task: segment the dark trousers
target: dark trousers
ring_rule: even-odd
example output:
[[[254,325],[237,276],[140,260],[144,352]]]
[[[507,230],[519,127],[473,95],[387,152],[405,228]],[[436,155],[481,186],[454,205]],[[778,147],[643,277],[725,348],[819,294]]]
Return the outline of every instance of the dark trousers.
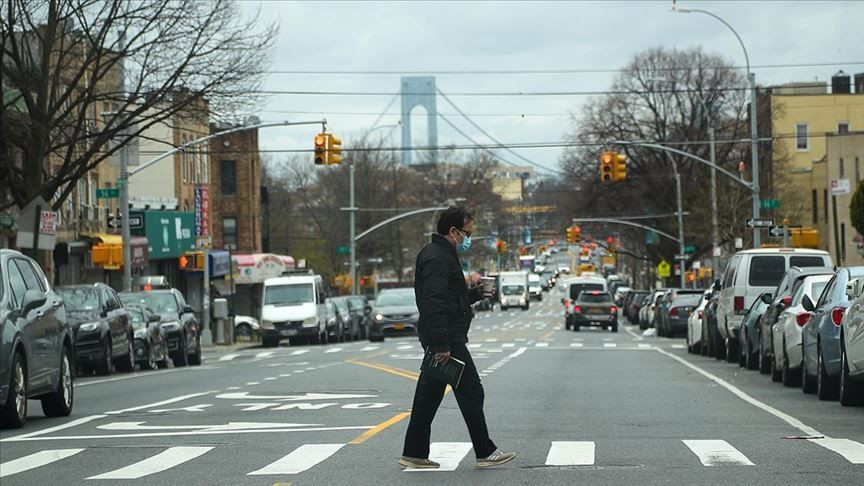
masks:
[[[483,410],[485,394],[475,365],[465,343],[451,343],[451,357],[465,362],[465,368],[459,385],[454,391],[458,405],[469,431],[476,457],[481,458],[486,457],[496,450],[496,446],[489,437]],[[408,457],[425,459],[429,457],[431,426],[433,420],[445,393],[446,383],[430,377],[422,372],[417,382],[411,415],[405,439],[403,455]]]

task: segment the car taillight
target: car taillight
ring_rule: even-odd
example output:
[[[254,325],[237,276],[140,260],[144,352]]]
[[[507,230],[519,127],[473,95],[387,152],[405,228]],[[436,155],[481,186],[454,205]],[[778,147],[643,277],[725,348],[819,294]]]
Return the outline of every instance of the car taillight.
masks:
[[[703,310],[699,310],[698,313],[698,318],[702,319],[704,315],[704,311]]]
[[[617,307],[613,305],[612,307],[611,305],[610,312],[613,313],[617,313]]]
[[[785,308],[790,306],[792,301],[792,297],[791,296],[787,296],[782,299],[782,302]]]
[[[832,321],[835,325],[839,326],[842,324],[842,320],[845,312],[845,308],[835,307],[831,312]]]
[[[565,309],[569,307],[570,301],[566,299],[564,299],[564,303]]]
[[[736,313],[743,313],[744,311],[744,297],[742,296],[735,296],[733,302],[733,306],[735,314]]]
[[[580,313],[582,312],[581,307],[582,306],[574,305],[573,310],[574,313]]]
[[[809,320],[812,314],[809,312],[801,312],[803,313],[798,313],[796,316],[796,321],[797,325],[803,327]]]
[[[678,316],[679,313],[678,308],[674,307],[672,308],[671,308],[668,314],[670,315],[668,316]]]

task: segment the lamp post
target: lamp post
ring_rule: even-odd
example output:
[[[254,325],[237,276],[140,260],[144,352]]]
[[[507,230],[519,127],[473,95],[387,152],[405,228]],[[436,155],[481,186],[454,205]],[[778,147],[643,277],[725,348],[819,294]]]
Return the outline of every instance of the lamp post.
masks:
[[[752,178],[751,182],[753,189],[752,212],[752,217],[757,220],[760,216],[760,206],[759,169],[757,135],[757,117],[756,94],[756,86],[755,73],[751,72],[749,57],[747,50],[740,36],[734,28],[722,18],[710,11],[699,9],[686,9],[678,8],[673,2],[673,11],[683,13],[699,13],[707,15],[717,20],[727,27],[734,35],[738,41],[742,49],[744,54],[749,85],[750,97],[750,128],[751,162]],[[761,233],[759,228],[753,227],[753,243],[755,249],[761,247]]]

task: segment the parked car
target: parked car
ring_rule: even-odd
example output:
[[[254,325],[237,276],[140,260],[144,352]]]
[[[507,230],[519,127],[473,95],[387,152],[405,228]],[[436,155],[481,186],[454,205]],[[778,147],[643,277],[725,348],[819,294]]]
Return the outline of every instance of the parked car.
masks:
[[[347,297],[350,312],[353,319],[357,320],[360,332],[358,339],[368,339],[368,330],[370,325],[371,315],[371,307],[366,297],[361,295],[352,295]],[[487,299],[483,299],[489,306],[491,311],[491,302]]]
[[[335,302],[332,298],[326,298],[324,302],[325,310],[326,329],[328,336],[328,341],[331,336],[335,341],[338,337],[339,329],[344,327],[341,316]]]
[[[802,389],[805,393],[816,393],[820,400],[833,400],[838,398],[841,363],[840,336],[843,315],[851,300],[847,292],[847,284],[853,279],[864,276],[864,266],[838,268],[815,304],[806,295],[802,301],[804,309],[814,314],[805,325],[802,331],[802,350],[803,354]]]
[[[839,397],[842,405],[847,406],[864,404],[864,279],[855,279],[849,297],[855,297],[844,315],[841,326],[841,368]]]
[[[651,320],[650,316],[651,308],[653,304],[653,299],[655,298],[655,294],[652,292],[647,294],[643,300],[639,313],[639,322],[638,322],[640,330],[649,329]]]
[[[134,332],[134,355],[136,361],[142,369],[168,368],[169,363],[169,357],[167,341],[164,331],[161,326],[161,317],[144,304],[127,304],[126,308]]]
[[[689,314],[698,303],[704,290],[682,289],[670,289],[664,296],[660,303],[663,310],[659,323],[658,336],[665,337],[674,337],[676,331],[686,333]],[[681,300],[684,296],[690,296],[689,299]]]
[[[711,295],[709,300],[704,309],[702,323],[702,355],[721,359],[720,352],[724,350],[717,349],[716,343],[719,341],[717,327],[717,310],[722,288],[721,280],[717,278],[711,287]]]
[[[716,311],[717,325],[714,347],[722,356],[737,355],[738,335],[743,316],[756,298],[763,293],[774,291],[790,267],[824,267],[834,265],[827,251],[796,248],[763,248],[739,251],[730,258],[723,276],[722,285]]]
[[[804,296],[814,302],[819,297],[831,278],[831,274],[826,275],[814,275],[803,277],[794,284],[794,294],[783,302],[783,308],[775,323],[772,327],[770,336],[772,343],[771,347],[772,353],[770,365],[770,373],[773,381],[781,381],[786,386],[800,386],[802,357],[801,350],[801,329],[811,317],[811,313],[804,309],[802,303]],[[764,322],[760,327],[764,330]]]
[[[39,265],[32,259],[14,250],[0,248],[0,427],[19,428],[26,422],[29,399],[40,399],[44,414],[49,417],[69,416],[73,408],[74,390],[73,358],[74,354],[74,333],[68,321],[63,299],[53,290]]]
[[[373,314],[372,325],[369,332],[369,341],[383,341],[385,336],[416,335],[419,316],[419,311],[417,307],[413,288],[400,288],[396,289],[388,289],[380,291],[378,296],[373,305]]]
[[[115,371],[115,367],[123,371],[130,372],[134,370],[135,361],[133,328],[128,315],[117,294],[110,286],[102,283],[85,285],[62,286],[56,288],[57,293],[63,298],[70,324],[75,334],[75,363],[78,370],[86,374],[95,370],[98,374],[109,375]]]
[[[605,330],[610,328],[612,332],[618,332],[618,319],[617,308],[610,293],[597,290],[587,290],[579,293],[578,298],[572,302],[571,324],[574,331],[579,331],[582,326],[596,326],[601,327]]]
[[[751,305],[744,317],[740,329],[740,340],[738,361],[739,365],[751,370],[756,370],[759,366],[759,359],[761,336],[760,338],[761,329],[760,322],[763,315],[772,301],[773,297],[769,291],[760,295]]]
[[[168,345],[169,355],[176,366],[200,365],[202,360],[202,353],[199,321],[192,307],[187,304],[182,294],[179,290],[173,288],[166,290],[157,290],[134,293],[119,294],[124,304],[131,304],[140,303],[146,305],[159,315],[161,320],[160,327],[164,330]]]
[[[235,315],[233,325],[234,333],[234,338],[235,342],[240,341],[252,341],[254,334],[260,334],[260,322],[255,318],[250,316],[240,315]]]
[[[702,321],[704,314],[704,310],[710,301],[711,291],[704,291],[699,300],[697,305],[688,318],[687,327],[687,348],[689,353],[701,353],[702,339]]]
[[[613,300],[617,306],[621,307],[623,303],[623,299],[627,294],[631,292],[632,288],[624,285],[616,285],[613,294]]]
[[[771,365],[777,355],[782,353],[775,353],[773,328],[776,324],[781,313],[791,305],[793,295],[800,287],[806,276],[811,275],[826,275],[830,277],[835,271],[829,267],[789,267],[773,294],[773,300],[760,321],[761,328],[759,336],[766,339],[760,339],[760,370],[763,374],[771,372]],[[772,372],[772,377],[779,378],[781,367],[776,367],[776,372]],[[810,296],[811,300],[816,300],[820,294]]]

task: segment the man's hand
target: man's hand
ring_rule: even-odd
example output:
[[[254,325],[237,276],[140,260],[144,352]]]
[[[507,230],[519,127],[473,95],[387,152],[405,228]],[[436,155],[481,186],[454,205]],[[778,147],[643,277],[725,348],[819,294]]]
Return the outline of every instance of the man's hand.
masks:
[[[436,363],[440,364],[444,364],[449,360],[450,356],[450,352],[440,352],[435,354],[433,357]]]

